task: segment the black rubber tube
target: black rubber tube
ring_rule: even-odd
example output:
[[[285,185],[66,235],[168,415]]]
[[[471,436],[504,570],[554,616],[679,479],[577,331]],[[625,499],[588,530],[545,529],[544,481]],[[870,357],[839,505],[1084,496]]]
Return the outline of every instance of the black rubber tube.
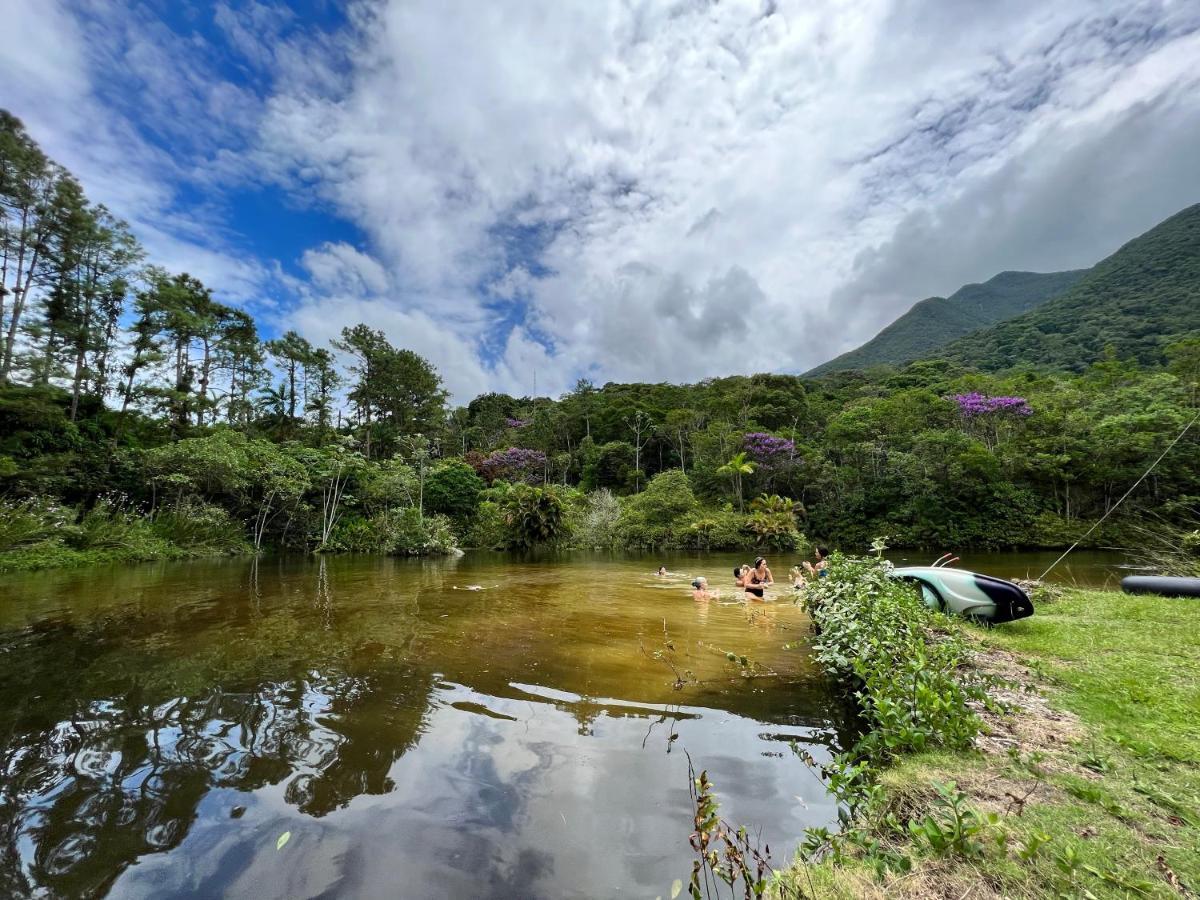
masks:
[[[1137,594],[1157,594],[1170,597],[1200,597],[1200,578],[1188,577],[1154,576],[1127,576],[1121,581],[1122,588],[1126,593]]]

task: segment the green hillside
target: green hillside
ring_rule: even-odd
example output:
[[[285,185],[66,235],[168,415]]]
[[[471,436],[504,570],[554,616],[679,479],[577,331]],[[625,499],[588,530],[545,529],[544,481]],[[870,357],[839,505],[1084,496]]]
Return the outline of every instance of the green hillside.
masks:
[[[834,371],[861,369],[883,364],[900,365],[925,356],[935,355],[949,342],[977,330],[1027,312],[1069,288],[1085,274],[1086,269],[1055,273],[1003,272],[981,284],[967,284],[948,298],[932,297],[921,301],[865,344],[815,368],[808,374],[818,375]]]
[[[1102,357],[1110,346],[1119,358],[1134,358],[1146,366],[1162,362],[1164,348],[1180,338],[1200,332],[1200,203],[1185,209],[1129,243],[1091,269],[1069,289],[1035,309],[959,339],[942,351],[932,350],[925,355],[952,359],[986,370],[998,370],[1022,363],[1078,371]]]

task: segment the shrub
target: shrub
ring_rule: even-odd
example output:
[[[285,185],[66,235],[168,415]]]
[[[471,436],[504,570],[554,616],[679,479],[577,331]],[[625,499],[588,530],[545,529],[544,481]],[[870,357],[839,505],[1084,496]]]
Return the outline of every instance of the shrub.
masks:
[[[489,549],[498,548],[505,543],[506,530],[503,513],[500,504],[494,500],[482,500],[471,520],[465,539],[465,546]]]
[[[587,549],[613,549],[618,544],[618,525],[621,514],[620,502],[612,492],[602,488],[587,496],[574,521],[572,542],[575,546]]]
[[[816,658],[829,675],[852,683],[868,730],[852,753],[861,758],[881,761],[900,753],[941,747],[960,749],[969,746],[981,726],[969,703],[986,699],[982,686],[968,678],[962,666],[967,650],[961,639],[938,626],[937,616],[922,603],[913,587],[889,576],[886,562],[833,555],[828,577],[817,580],[806,596],[818,634],[814,646]]]
[[[6,551],[62,536],[65,529],[69,528],[75,517],[74,511],[55,500],[35,497],[21,501],[0,501],[0,551]]]
[[[702,551],[715,550],[735,550],[744,548],[746,544],[745,530],[746,516],[735,511],[729,503],[719,509],[703,509],[686,518],[686,527],[680,532],[683,545]]]
[[[672,470],[656,475],[649,483],[645,491],[625,501],[621,514],[618,530],[623,543],[632,547],[650,547],[673,546],[682,543],[696,505],[696,500],[687,477],[682,471]]]
[[[156,557],[170,551],[169,546],[164,548],[165,539],[155,531],[152,522],[139,511],[130,507],[120,498],[106,498],[101,499],[81,517],[77,525],[67,532],[67,543],[76,549],[89,550],[115,550],[126,551],[135,556]]]
[[[220,507],[195,498],[186,498],[177,504],[160,510],[153,519],[154,529],[160,536],[183,549],[197,552],[234,554],[249,552],[250,548],[246,539],[243,526]]]
[[[476,512],[480,501],[480,494],[487,486],[471,466],[461,460],[453,460],[444,463],[433,470],[427,478],[424,489],[425,508],[429,511],[442,514],[459,521],[465,521]]]
[[[751,503],[751,514],[746,526],[754,536],[759,546],[764,546],[777,551],[795,551],[804,540],[796,527],[796,513],[797,505],[792,500],[776,495],[769,496],[763,493]]]
[[[504,542],[509,548],[523,550],[558,542],[567,536],[564,504],[556,489],[552,487],[537,488],[517,483],[507,495],[501,507],[505,526]]]

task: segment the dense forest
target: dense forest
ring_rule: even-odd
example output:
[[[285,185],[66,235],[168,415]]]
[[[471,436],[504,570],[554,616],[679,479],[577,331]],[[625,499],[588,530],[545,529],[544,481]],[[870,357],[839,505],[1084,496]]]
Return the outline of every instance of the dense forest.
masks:
[[[1161,365],[1170,344],[1200,332],[1200,203],[1183,210],[1128,243],[1092,268],[1068,290],[1023,314],[961,338],[944,349],[941,355],[987,370],[1007,369],[1015,361],[1081,371],[1110,349],[1121,358],[1135,359],[1146,365]]]
[[[947,297],[931,297],[920,301],[866,343],[810,370],[809,376],[824,375],[834,371],[859,370],[881,365],[901,365],[923,358],[938,356],[951,341],[1034,309],[1072,286],[1085,274],[1086,269],[1043,274],[1028,272],[1003,272],[982,283],[965,285]]]
[[[348,325],[330,347],[315,347],[294,331],[265,341],[249,313],[222,302],[196,278],[153,266],[126,225],[87,198],[75,178],[44,155],[17,119],[0,112],[0,569],[105,559],[144,559],[266,550],[437,553],[455,546],[802,550],[809,539],[860,549],[881,534],[897,545],[945,548],[1063,545],[1105,513],[1192,416],[1200,399],[1200,339],[1183,335],[1153,356],[1102,349],[1075,373],[1024,367],[985,375],[959,361],[936,360],[814,378],[775,374],[715,378],[693,385],[580,383],[559,399],[486,394],[453,409],[432,364],[364,324]],[[1150,514],[1168,525],[1188,525],[1200,491],[1200,439],[1190,434],[1095,540],[1127,539],[1129,524]],[[1140,274],[1139,291],[1154,292],[1150,273],[1175,289],[1196,271],[1164,260],[1156,272]]]

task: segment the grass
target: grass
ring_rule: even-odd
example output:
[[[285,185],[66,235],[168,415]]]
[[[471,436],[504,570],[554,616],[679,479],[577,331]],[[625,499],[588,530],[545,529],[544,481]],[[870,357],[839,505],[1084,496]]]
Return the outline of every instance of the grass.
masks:
[[[777,891],[781,896],[858,897],[1200,897],[1200,600],[1126,596],[1111,592],[1069,591],[1056,601],[1040,604],[1034,618],[984,631],[964,626],[977,645],[981,666],[999,673],[1019,688],[1009,697],[1023,708],[1013,714],[987,718],[989,729],[972,751],[908,755],[882,774],[887,813],[902,821],[945,813],[934,784],[955,781],[975,810],[998,816],[996,825],[981,830],[981,853],[938,853],[880,824],[879,841],[913,860],[912,870],[879,872],[871,859],[858,855],[836,864],[829,860],[785,873]]]

